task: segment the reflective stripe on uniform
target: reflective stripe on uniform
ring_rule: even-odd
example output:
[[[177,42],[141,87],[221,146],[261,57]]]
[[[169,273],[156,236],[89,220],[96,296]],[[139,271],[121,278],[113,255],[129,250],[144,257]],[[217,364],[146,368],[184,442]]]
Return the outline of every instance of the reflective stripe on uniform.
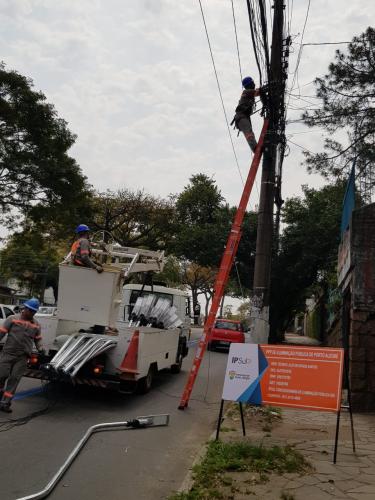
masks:
[[[16,324],[23,325],[21,326],[26,326],[35,329],[39,329],[39,326],[34,323],[30,322],[26,320],[24,320],[18,319],[20,320],[13,319],[12,322]]]

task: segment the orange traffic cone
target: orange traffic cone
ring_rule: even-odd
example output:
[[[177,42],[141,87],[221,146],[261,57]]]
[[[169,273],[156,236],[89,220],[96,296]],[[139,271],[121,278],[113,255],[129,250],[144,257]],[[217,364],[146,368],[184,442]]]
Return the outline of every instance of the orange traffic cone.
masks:
[[[137,369],[138,354],[139,338],[139,330],[135,330],[131,339],[130,344],[123,360],[120,366],[119,370],[122,372],[137,374],[140,372]]]

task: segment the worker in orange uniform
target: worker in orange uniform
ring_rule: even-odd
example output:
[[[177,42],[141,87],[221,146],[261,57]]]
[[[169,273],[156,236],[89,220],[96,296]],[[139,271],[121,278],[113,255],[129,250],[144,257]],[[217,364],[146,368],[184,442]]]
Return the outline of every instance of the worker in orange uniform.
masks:
[[[96,264],[91,258],[91,245],[89,239],[89,232],[90,230],[88,226],[84,224],[80,224],[75,230],[77,237],[71,248],[71,260],[72,264],[77,266],[93,268],[99,273],[103,272],[102,266]]]
[[[39,299],[31,298],[24,303],[21,313],[9,316],[0,329],[0,340],[7,334],[7,338],[0,356],[0,391],[1,397],[0,406],[0,410],[9,413],[11,412],[11,402],[17,387],[27,367],[27,361],[31,354],[34,343],[39,353],[45,353],[42,344],[41,328],[39,324],[34,318],[35,313],[39,310]]]
[[[260,96],[261,92],[261,89],[255,89],[255,85],[254,80],[248,76],[241,81],[244,89],[235,111],[235,115],[232,124],[235,123],[236,128],[243,133],[252,151],[255,152],[257,142],[252,128],[251,117],[253,110],[256,96]]]

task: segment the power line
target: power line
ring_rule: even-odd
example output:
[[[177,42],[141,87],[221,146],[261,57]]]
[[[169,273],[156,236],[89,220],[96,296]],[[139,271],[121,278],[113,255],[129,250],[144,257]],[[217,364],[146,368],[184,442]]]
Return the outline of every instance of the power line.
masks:
[[[237,29],[235,16],[234,5],[233,0],[231,0],[232,10],[233,19],[235,35],[237,51],[239,67],[240,76],[241,80],[241,88],[242,86],[242,81],[243,77],[242,74],[242,70],[240,56],[238,38],[237,33]]]
[[[303,42],[304,35],[307,23],[310,8],[311,0],[309,0],[308,4],[304,23],[301,38],[301,43],[297,58],[296,67],[295,69],[291,87],[290,86],[290,91],[293,91],[296,78],[299,67],[300,61],[302,56]],[[290,94],[288,100],[288,101],[285,112],[285,117],[286,117],[290,99]]]
[[[313,152],[305,147],[298,144],[291,140],[292,139],[287,138],[287,142],[289,142],[294,145],[304,150],[309,152],[310,153],[314,154]]]
[[[233,0],[231,0],[232,8],[233,19],[234,27],[236,42],[238,59],[241,82],[241,89],[242,87],[242,80],[243,78],[241,64],[240,56],[238,39],[237,32],[235,15],[234,6]],[[255,178],[255,185],[259,198],[260,194],[257,180]]]
[[[259,74],[260,86],[262,85],[262,73],[260,64],[259,57],[258,49],[256,41],[256,28],[255,24],[254,19],[255,18],[254,11],[250,4],[250,0],[246,0],[249,20],[251,35],[255,58],[258,69]]]
[[[221,89],[217,72],[214,58],[207,27],[204,14],[202,5],[201,0],[199,2],[202,18],[204,25],[205,30],[208,44],[215,75],[218,89],[223,110],[227,127],[228,132],[234,155],[238,171],[241,178],[242,184],[244,184],[244,182],[240,168],[232,137],[225,107]]]
[[[307,46],[314,46],[327,45],[331,45],[348,44],[353,42],[351,41],[344,41],[340,42],[328,42],[310,43],[304,43],[300,45]]]

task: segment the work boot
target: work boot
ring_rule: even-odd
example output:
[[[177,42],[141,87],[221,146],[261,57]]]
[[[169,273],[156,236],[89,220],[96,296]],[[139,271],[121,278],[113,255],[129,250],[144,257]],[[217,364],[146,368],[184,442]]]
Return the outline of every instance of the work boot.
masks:
[[[12,413],[11,404],[10,402],[5,402],[1,401],[0,404],[0,411],[2,411],[6,413]]]

